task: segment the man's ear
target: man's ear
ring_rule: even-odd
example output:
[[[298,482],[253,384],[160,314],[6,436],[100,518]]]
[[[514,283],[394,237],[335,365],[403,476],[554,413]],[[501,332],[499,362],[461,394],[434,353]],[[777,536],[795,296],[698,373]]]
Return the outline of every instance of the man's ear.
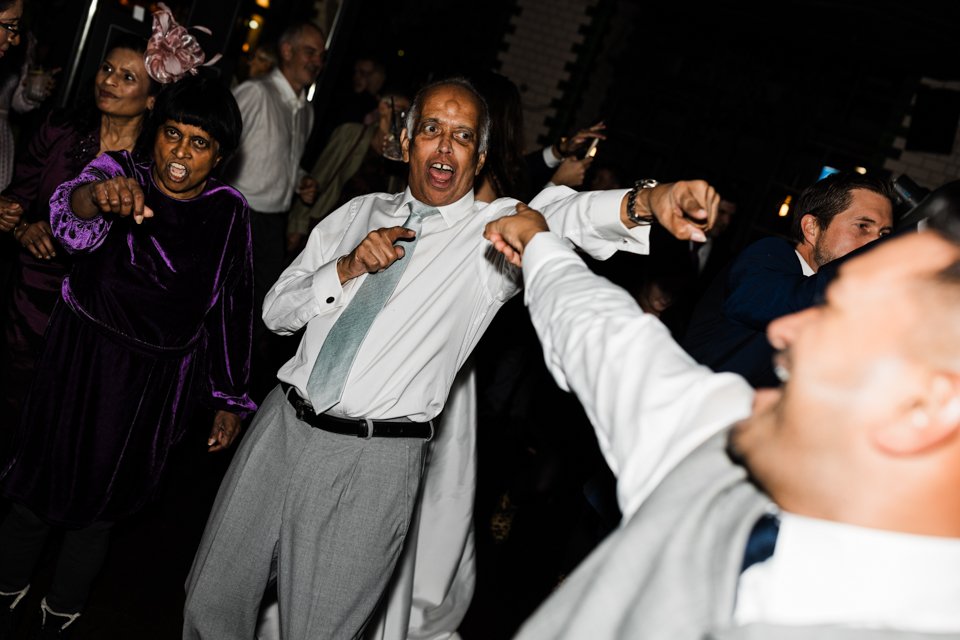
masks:
[[[484,165],[486,157],[486,153],[484,152],[478,155],[478,160],[477,165],[475,171],[475,176],[480,173]]]
[[[409,163],[410,159],[409,146],[410,148],[410,141],[406,127],[401,130],[400,139],[402,155],[403,162]]]
[[[805,241],[811,245],[815,245],[818,237],[821,230],[817,219],[814,215],[806,214],[801,218],[800,225]]]
[[[924,394],[916,403],[893,416],[890,423],[874,431],[873,440],[877,447],[890,455],[903,456],[915,455],[931,449],[956,436],[960,429],[960,383],[957,376],[949,373],[937,373],[933,377]]]

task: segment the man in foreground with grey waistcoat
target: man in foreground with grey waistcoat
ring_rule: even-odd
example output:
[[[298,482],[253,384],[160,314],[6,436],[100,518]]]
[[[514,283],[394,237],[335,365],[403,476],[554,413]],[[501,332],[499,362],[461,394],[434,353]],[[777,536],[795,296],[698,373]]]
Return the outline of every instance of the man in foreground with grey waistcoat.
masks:
[[[870,639],[874,638],[960,638],[960,322],[960,208],[955,200],[949,216],[931,216],[927,229],[884,240],[842,266],[822,305],[773,321],[768,330],[782,387],[754,391],[736,374],[711,372],[686,355],[656,318],[642,313],[628,293],[592,274],[577,255],[552,234],[534,210],[489,223],[484,234],[515,265],[522,261],[526,300],[550,368],[560,385],[576,393],[595,427],[602,450],[616,475],[623,521],[520,629],[520,640],[633,638],[675,640],[710,638]]]
[[[281,638],[297,640],[356,638],[363,632],[385,590],[403,545],[418,494],[426,447],[456,375],[501,305],[520,290],[519,271],[491,249],[482,236],[485,223],[523,207],[507,197],[488,204],[474,200],[472,184],[484,161],[490,124],[486,104],[467,81],[450,79],[421,89],[412,105],[401,137],[404,159],[410,165],[407,191],[396,194],[376,193],[355,198],[322,220],[313,230],[305,248],[268,292],[263,311],[267,327],[288,334],[306,327],[298,351],[278,372],[280,382],[261,406],[222,483],[187,582],[184,639],[252,638],[265,586],[276,576]],[[700,227],[713,221],[719,200],[714,189],[701,180],[662,185],[649,181],[630,190],[578,193],[562,187],[547,189],[535,198],[553,229],[596,258],[605,259],[621,248],[645,254],[653,217],[680,238],[704,237]]]

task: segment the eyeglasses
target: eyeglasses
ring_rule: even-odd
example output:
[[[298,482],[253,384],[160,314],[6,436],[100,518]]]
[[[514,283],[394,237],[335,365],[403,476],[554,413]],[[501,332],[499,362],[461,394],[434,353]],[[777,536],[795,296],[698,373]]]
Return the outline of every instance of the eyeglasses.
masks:
[[[19,24],[15,24],[3,22],[0,22],[0,26],[9,33],[10,37],[16,38],[20,37],[21,33],[21,28]]]

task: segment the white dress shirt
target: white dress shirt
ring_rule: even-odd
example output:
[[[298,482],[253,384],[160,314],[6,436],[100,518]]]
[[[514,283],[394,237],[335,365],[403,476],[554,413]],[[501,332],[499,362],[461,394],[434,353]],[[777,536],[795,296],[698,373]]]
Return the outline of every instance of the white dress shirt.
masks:
[[[340,403],[329,411],[335,415],[381,419],[409,418],[416,421],[429,421],[441,411],[456,373],[478,341],[501,305],[520,290],[520,272],[497,254],[481,234],[487,221],[515,212],[516,199],[501,198],[489,204],[474,200],[472,191],[457,202],[439,208],[441,214],[426,218],[414,256],[392,295],[366,335],[352,367]],[[296,387],[302,397],[316,357],[330,328],[366,276],[354,278],[341,287],[335,261],[353,250],[372,229],[399,226],[405,221],[412,196],[408,190],[399,194],[373,194],[353,199],[319,223],[311,233],[306,248],[284,272],[266,296],[263,313],[265,324],[274,332],[290,334],[307,325],[296,355],[279,370],[277,378]],[[620,220],[620,205],[627,190],[578,193],[563,186],[544,190],[529,203],[544,213],[552,228],[598,259],[606,259],[618,249],[647,253],[648,226],[627,230]]]
[[[576,392],[596,430],[601,448],[618,481],[618,496],[626,522],[671,469],[710,436],[750,415],[753,390],[735,373],[714,373],[692,360],[673,340],[658,319],[642,312],[626,291],[593,274],[563,242],[551,234],[541,233],[527,245],[523,257],[526,301],[544,348],[546,363],[561,386]],[[960,540],[876,530],[781,513],[781,524],[773,557],[748,569],[741,577],[733,619],[739,624],[756,623],[795,625],[835,624],[861,628],[889,628],[933,632],[960,632]]]
[[[864,628],[892,628],[928,632],[960,632],[960,540],[920,536],[866,528],[782,513],[775,551],[771,558],[748,569],[740,579],[735,616],[736,623],[766,622],[787,625],[818,625],[837,624]]]
[[[643,313],[631,294],[595,274],[555,235],[541,232],[526,247],[523,257],[526,302],[543,348],[546,364],[560,387],[575,392],[596,431],[600,448],[617,479],[617,495],[624,521],[628,520],[661,480],[677,463],[711,436],[750,414],[754,390],[740,377],[731,373],[714,374],[709,368],[698,364],[671,338],[669,330],[653,315]]]
[[[264,76],[243,82],[232,90],[243,118],[243,128],[239,148],[226,173],[225,179],[244,195],[253,210],[263,213],[280,213],[288,210],[300,180],[306,173],[299,164],[313,125],[313,109],[304,96],[304,92],[296,93],[278,68]]]

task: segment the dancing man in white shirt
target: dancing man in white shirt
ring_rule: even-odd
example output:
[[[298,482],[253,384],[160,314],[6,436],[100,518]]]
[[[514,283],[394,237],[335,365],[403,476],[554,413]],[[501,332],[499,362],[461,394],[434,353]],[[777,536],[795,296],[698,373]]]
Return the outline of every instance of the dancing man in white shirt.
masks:
[[[520,272],[489,247],[482,234],[485,222],[514,213],[517,200],[501,199],[489,204],[473,200],[472,181],[484,162],[490,121],[485,103],[468,82],[456,79],[428,85],[415,98],[402,137],[404,158],[410,165],[407,191],[397,194],[372,194],[352,200],[316,225],[303,252],[283,273],[265,298],[264,321],[274,331],[291,333],[306,327],[296,355],[277,373],[281,383],[265,400],[223,481],[187,583],[184,638],[252,638],[264,586],[276,575],[282,638],[355,638],[363,631],[385,589],[403,545],[418,492],[426,446],[456,374],[501,305],[519,290]],[[703,237],[701,227],[716,215],[717,198],[709,184],[695,181],[606,192],[578,193],[563,187],[548,189],[534,199],[555,230],[600,260],[620,249],[646,253],[650,214],[679,237]],[[343,347],[346,318],[352,318],[392,269],[403,274],[341,374],[316,375],[328,360],[317,355]],[[405,222],[412,213],[423,213],[422,223]],[[401,225],[423,224],[419,234]]]
[[[520,630],[518,639],[648,639],[755,638],[828,639],[956,638],[960,632],[960,332],[960,199],[949,205],[953,218],[931,218],[931,229],[886,240],[842,266],[822,305],[774,321],[768,329],[783,387],[753,391],[741,377],[697,365],[674,341],[658,319],[642,313],[628,293],[595,276],[532,209],[488,225],[486,234],[524,273],[526,302],[557,382],[577,394],[596,429],[601,448],[617,477],[623,525],[597,548]]]

